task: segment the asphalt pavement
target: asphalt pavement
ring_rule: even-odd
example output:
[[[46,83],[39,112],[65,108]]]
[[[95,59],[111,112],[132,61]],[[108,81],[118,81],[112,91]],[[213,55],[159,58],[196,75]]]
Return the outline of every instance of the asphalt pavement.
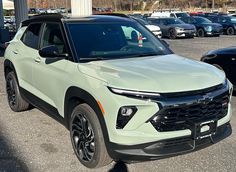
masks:
[[[73,152],[68,131],[60,124],[51,118],[36,109],[19,113],[15,113],[10,110],[7,104],[5,90],[5,82],[3,76],[3,58],[0,58],[0,172],[5,171],[55,172],[96,171],[106,171],[113,172],[118,171],[143,172],[141,171],[156,172],[199,172],[203,171],[216,172],[236,172],[236,134],[234,131],[236,128],[236,119],[235,115],[236,101],[236,96],[232,100],[233,114],[231,122],[233,131],[232,135],[226,139],[216,144],[201,150],[187,154],[159,160],[131,164],[117,163],[114,162],[106,167],[94,170],[90,170],[81,165]],[[199,60],[202,54],[203,54],[210,50],[236,45],[236,36],[223,36],[219,38],[201,38],[189,39],[167,40],[170,44],[170,47],[178,54],[192,59]]]

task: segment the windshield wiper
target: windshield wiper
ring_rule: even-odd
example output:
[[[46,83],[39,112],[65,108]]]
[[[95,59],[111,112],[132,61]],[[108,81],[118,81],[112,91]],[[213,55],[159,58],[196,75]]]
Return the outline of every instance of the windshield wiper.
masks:
[[[80,58],[81,63],[82,62],[95,61],[106,60],[110,58],[98,57],[91,57],[89,58]]]
[[[155,53],[143,53],[145,54],[141,54],[137,55],[137,57],[141,57],[152,56],[164,55],[165,54]]]
[[[154,56],[165,55],[162,53],[146,53],[142,54],[133,54],[121,57],[124,58],[129,58],[142,57]]]
[[[143,57],[154,56],[165,55],[162,53],[145,53],[143,54],[132,54],[124,56],[120,56],[107,58],[103,57],[96,57],[84,58],[80,58],[80,62],[85,62],[94,61],[109,60],[121,59],[128,58]]]

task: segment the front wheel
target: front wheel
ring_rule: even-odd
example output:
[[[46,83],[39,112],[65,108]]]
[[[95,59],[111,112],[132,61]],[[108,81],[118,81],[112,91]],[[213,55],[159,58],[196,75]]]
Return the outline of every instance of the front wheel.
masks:
[[[92,108],[89,105],[85,104],[81,104],[77,106],[76,106],[73,111],[71,116],[70,127],[70,134],[73,148],[77,157],[81,163],[85,166],[89,168],[96,168],[104,166],[109,164],[112,160],[109,156],[107,152],[106,146],[104,142],[104,139],[100,123],[96,114]]]
[[[233,27],[229,27],[226,32],[228,36],[229,35],[234,35],[235,33],[235,31]]]
[[[203,29],[198,29],[197,32],[197,36],[200,37],[205,37],[205,33]]]
[[[169,32],[169,38],[172,39],[176,39],[177,35],[176,31],[174,30],[176,29],[170,29]]]

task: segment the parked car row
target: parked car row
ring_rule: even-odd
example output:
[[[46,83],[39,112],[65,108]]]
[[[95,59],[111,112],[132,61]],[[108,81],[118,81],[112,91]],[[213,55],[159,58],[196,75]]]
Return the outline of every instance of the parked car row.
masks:
[[[30,8],[28,11],[29,14],[43,14],[50,13],[48,14],[53,13],[62,13],[60,14],[66,13],[72,11],[69,9],[67,9],[63,7],[59,8],[48,8],[50,9],[42,8]]]
[[[235,35],[236,33],[236,19],[235,14],[230,14],[230,15],[222,13],[207,13],[197,12],[193,13],[181,12],[156,12],[151,15],[151,18],[178,18],[182,20],[183,22],[194,25],[196,28],[196,35],[200,37],[207,36],[219,36],[220,34]]]
[[[168,37],[172,39],[174,39],[180,37],[186,37],[193,38],[196,32],[196,29],[194,25],[187,24],[180,20],[181,19],[175,18],[148,18],[148,19],[151,23],[152,24],[160,27],[162,32],[162,36],[164,37]]]

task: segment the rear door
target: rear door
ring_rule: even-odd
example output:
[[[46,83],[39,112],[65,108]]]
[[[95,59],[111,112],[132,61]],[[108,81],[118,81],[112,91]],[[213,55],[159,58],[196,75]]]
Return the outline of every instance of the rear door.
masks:
[[[17,58],[18,57],[16,65],[18,78],[20,86],[27,90],[31,92],[34,92],[32,77],[32,70],[34,62],[35,57],[39,56],[38,55],[39,37],[41,29],[42,24],[40,23],[31,23],[27,28],[23,35],[20,39],[21,40],[16,42],[12,41],[14,45],[13,52]]]

